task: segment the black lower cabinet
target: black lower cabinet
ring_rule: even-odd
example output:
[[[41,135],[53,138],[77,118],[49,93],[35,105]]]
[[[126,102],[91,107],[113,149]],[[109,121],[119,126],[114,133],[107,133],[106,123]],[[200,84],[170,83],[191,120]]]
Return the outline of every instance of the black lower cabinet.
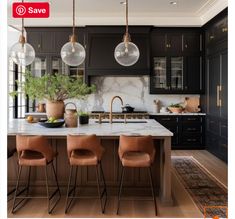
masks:
[[[228,149],[227,132],[228,128],[227,127],[227,120],[212,116],[208,116],[207,118],[207,122],[206,141],[206,149],[213,154],[222,160],[226,162],[227,162],[228,158]]]
[[[154,119],[168,129],[174,134],[172,138],[172,149],[204,149],[205,147],[205,116],[198,115],[194,116],[179,116],[171,115],[167,116],[159,115],[151,115],[149,118]]]

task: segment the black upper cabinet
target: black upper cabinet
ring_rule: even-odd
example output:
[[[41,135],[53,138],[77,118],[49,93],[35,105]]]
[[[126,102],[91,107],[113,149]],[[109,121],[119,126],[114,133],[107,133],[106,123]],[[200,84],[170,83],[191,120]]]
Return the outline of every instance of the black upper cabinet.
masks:
[[[124,27],[87,27],[87,44],[86,71],[87,75],[144,75],[148,75],[150,71],[149,58],[149,35],[150,27],[129,27],[129,30],[131,37],[132,42],[136,44],[140,52],[140,56],[138,61],[132,66],[127,67],[119,65],[116,61],[114,57],[114,51],[117,45],[122,42],[125,29]]]
[[[193,53],[197,54],[202,51],[202,37],[199,31],[194,31],[196,32],[191,31],[190,32],[184,33],[183,36],[183,48],[182,46],[183,51],[187,54],[191,54]]]
[[[184,79],[185,83],[184,89],[186,93],[201,93],[202,89],[203,91],[202,76],[202,57],[200,56],[194,55],[196,56],[189,56],[185,57],[184,64],[185,62],[185,72],[187,72],[187,74],[184,74]]]
[[[202,49],[202,40],[200,28],[154,28],[151,34],[151,62],[150,91],[151,94],[196,94],[204,92],[203,76]]]

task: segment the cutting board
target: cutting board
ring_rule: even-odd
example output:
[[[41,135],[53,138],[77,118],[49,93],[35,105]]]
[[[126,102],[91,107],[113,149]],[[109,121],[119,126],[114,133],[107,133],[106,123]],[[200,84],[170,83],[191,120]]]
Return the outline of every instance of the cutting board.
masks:
[[[185,100],[185,112],[196,113],[200,111],[200,107],[199,109],[200,103],[200,97],[186,97]]]

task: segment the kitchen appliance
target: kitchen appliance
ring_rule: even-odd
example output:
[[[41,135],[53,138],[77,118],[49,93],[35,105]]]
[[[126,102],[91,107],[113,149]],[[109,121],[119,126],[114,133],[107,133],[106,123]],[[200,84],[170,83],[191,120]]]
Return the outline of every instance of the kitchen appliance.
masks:
[[[122,107],[122,112],[125,113],[133,113],[135,108],[130,106],[131,105],[127,104],[126,105]]]

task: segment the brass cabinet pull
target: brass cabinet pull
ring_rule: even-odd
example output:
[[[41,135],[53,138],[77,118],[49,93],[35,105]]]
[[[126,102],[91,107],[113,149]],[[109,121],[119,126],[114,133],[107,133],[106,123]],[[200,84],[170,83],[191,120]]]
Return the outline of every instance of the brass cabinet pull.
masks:
[[[221,85],[217,85],[217,107],[221,107],[222,105],[222,100],[220,98],[220,93],[222,90],[222,86]]]
[[[38,48],[42,47],[40,46],[42,45],[38,44]]]
[[[223,29],[222,27],[222,32],[227,32],[228,30],[227,26],[226,28],[225,26]]]
[[[214,39],[214,36],[212,35],[208,38],[213,39]]]

